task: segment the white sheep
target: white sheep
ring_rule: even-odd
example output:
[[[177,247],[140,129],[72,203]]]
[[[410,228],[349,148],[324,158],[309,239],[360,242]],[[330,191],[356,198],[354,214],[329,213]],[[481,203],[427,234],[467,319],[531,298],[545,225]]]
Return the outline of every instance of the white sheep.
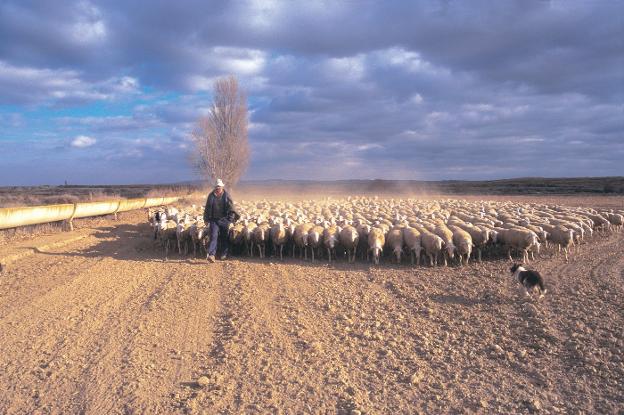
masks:
[[[421,244],[421,233],[416,229],[412,227],[407,227],[403,229],[403,243],[407,248],[411,258],[411,264],[414,265],[414,261],[418,265],[420,264]]]
[[[292,256],[295,257],[295,247],[298,247],[300,251],[300,258],[304,257],[304,255],[307,260],[308,235],[309,230],[315,226],[313,223],[307,222],[296,226],[294,231],[293,240]]]
[[[355,262],[356,254],[359,242],[359,234],[356,228],[350,225],[345,225],[339,233],[339,239],[340,243],[345,250],[347,254],[347,258],[348,262]]]
[[[425,254],[430,260],[430,266],[437,265],[438,261],[438,257],[442,252],[444,242],[442,238],[423,228],[419,231],[421,231],[421,243],[424,250]]]
[[[323,247],[327,250],[328,258],[329,262],[331,262],[332,254],[333,252],[333,256],[336,257],[336,246],[339,241],[339,234],[341,230],[339,226],[333,225],[329,225],[324,229],[322,237],[323,237]]]
[[[566,262],[568,261],[568,257],[569,249],[573,246],[574,242],[574,234],[572,230],[565,227],[561,225],[543,225],[544,229],[548,232],[549,236],[548,237],[549,241],[558,246],[558,250],[560,253],[562,248],[563,249]]]
[[[279,222],[271,228],[270,233],[270,239],[273,245],[273,249],[275,254],[279,251],[280,260],[283,260],[283,248],[288,240],[288,234],[287,229],[282,222]]]
[[[507,229],[497,228],[498,234],[499,242],[503,243],[508,249],[508,257],[510,261],[513,261],[511,254],[512,248],[522,252],[524,264],[529,262],[529,251],[536,249],[535,246],[539,246],[539,241],[537,236],[534,232],[524,229],[513,228],[511,229]]]
[[[466,257],[466,264],[468,264],[470,256],[472,251],[473,243],[471,235],[466,231],[459,227],[450,225],[449,228],[453,233],[453,242],[456,248],[458,256],[459,264],[462,266],[464,254]]]
[[[398,228],[393,228],[387,233],[386,238],[386,246],[391,250],[392,254],[394,254],[398,265],[401,260],[401,256],[403,248],[403,234],[402,229]]]
[[[322,242],[322,237],[324,230],[323,226],[317,224],[311,228],[308,232],[308,238],[307,242],[311,252],[311,261],[314,262],[315,260],[315,251],[317,251],[320,257]]]
[[[263,222],[256,227],[255,227],[252,233],[252,244],[251,248],[253,252],[254,245],[258,247],[259,255],[260,258],[264,258],[266,253],[266,244],[269,239],[269,234],[270,226],[268,222]]]
[[[370,231],[368,235],[368,250],[372,253],[373,261],[376,265],[379,264],[379,260],[383,247],[385,243],[385,233],[381,228],[373,227]]]
[[[455,248],[453,241],[453,232],[444,224],[440,223],[435,226],[433,230],[433,233],[439,236],[443,240],[444,244],[444,253],[443,257],[445,266],[449,265],[448,264],[447,259],[450,261],[454,258]]]

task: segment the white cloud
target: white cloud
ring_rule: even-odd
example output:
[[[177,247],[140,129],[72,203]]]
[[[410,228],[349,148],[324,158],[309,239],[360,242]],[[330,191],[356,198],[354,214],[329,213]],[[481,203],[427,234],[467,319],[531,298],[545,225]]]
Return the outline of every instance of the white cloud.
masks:
[[[434,67],[431,63],[423,59],[419,53],[399,47],[392,47],[376,52],[376,54],[382,61],[394,66],[402,68],[413,73],[427,73],[436,74],[441,72],[448,73],[447,69],[438,68]]]
[[[89,147],[95,144],[97,140],[95,138],[83,135],[78,135],[80,136],[75,137],[71,144],[72,147],[83,148]]]
[[[410,99],[411,102],[415,104],[422,104],[423,102],[423,98],[419,93],[415,93]]]
[[[267,52],[249,48],[227,47],[213,47],[211,48],[198,48],[189,50],[190,54],[193,55],[197,62],[196,69],[184,77],[183,85],[192,92],[211,91],[216,80],[225,75],[232,74],[237,75],[244,86],[255,90],[263,87],[267,80],[262,75],[267,63]]]
[[[329,76],[336,77],[344,80],[357,81],[361,80],[365,72],[364,56],[360,54],[361,55],[346,57],[329,59],[326,65],[329,72]]]
[[[78,3],[77,11],[79,15],[78,19],[73,24],[70,28],[71,36],[75,42],[84,44],[97,42],[105,39],[107,34],[106,26],[104,22],[101,18],[101,13],[99,9],[87,1]]]
[[[46,104],[57,101],[72,102],[86,102],[100,100],[112,100],[124,95],[133,94],[139,92],[139,83],[137,79],[128,76],[114,77],[100,81],[89,82],[83,78],[83,74],[75,70],[40,68],[12,65],[0,60],[0,102],[11,103],[25,103]]]

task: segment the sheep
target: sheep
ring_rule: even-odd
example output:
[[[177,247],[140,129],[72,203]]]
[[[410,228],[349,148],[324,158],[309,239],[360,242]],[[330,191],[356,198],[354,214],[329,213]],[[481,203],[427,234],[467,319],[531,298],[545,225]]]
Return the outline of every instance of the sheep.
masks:
[[[444,244],[444,250],[443,254],[444,264],[446,266],[448,265],[447,258],[449,261],[454,258],[455,248],[453,241],[453,233],[446,225],[442,224],[438,224],[433,228],[433,233],[439,236],[443,240]]]
[[[437,265],[438,259],[438,255],[442,253],[444,242],[439,236],[432,233],[425,229],[421,229],[421,243],[426,255],[430,260],[430,266]]]
[[[407,248],[411,258],[411,264],[414,265],[416,259],[416,265],[420,265],[421,243],[421,233],[416,229],[412,227],[407,227],[403,229],[403,243]]]
[[[508,257],[510,261],[513,261],[510,250],[515,249],[522,252],[524,264],[529,262],[529,250],[535,249],[535,245],[539,245],[539,241],[537,235],[532,231],[513,228],[514,229],[504,229],[500,228],[497,229],[498,233],[499,241],[505,245],[508,249]]]
[[[466,255],[466,264],[468,264],[470,256],[472,251],[473,243],[471,235],[460,227],[450,225],[449,228],[453,233],[453,243],[455,246],[457,251],[459,264],[461,267],[463,260],[463,256]]]
[[[381,252],[385,243],[385,234],[383,230],[377,227],[373,227],[368,234],[368,250],[372,253],[373,257],[373,262],[378,266]]]
[[[487,228],[474,225],[472,226],[462,225],[464,226],[457,226],[462,229],[469,234],[472,240],[473,247],[477,249],[477,258],[478,262],[482,262],[482,250],[486,247],[490,240],[490,232]]]
[[[607,213],[607,218],[611,224],[614,230],[618,232],[621,231],[622,228],[624,224],[624,215],[615,213]]]
[[[177,241],[177,228],[175,222],[171,221],[159,221],[158,235],[158,239],[162,245],[164,249],[165,255],[165,261],[167,261],[171,242]]]
[[[176,207],[170,206],[169,206],[165,208],[165,213],[167,217],[171,217],[172,218],[179,213],[179,211]],[[176,222],[177,224],[177,221]]]
[[[368,235],[372,225],[383,233],[390,251],[392,237],[388,233],[396,234],[400,229],[403,238],[402,245],[408,247],[413,263],[415,255],[418,264],[420,255],[413,248],[423,247],[423,229],[443,239],[443,257],[446,263],[461,249],[449,234],[455,235],[456,230],[448,228],[458,227],[471,236],[475,260],[480,260],[485,248],[499,239],[501,243],[505,242],[505,249],[519,249],[532,258],[542,244],[552,243],[552,238],[544,225],[560,225],[572,231],[573,242],[577,243],[592,235],[592,229],[619,231],[622,211],[535,204],[525,205],[509,202],[469,202],[453,200],[435,201],[418,201],[414,199],[377,199],[361,197],[355,197],[348,200],[335,200],[328,198],[322,202],[307,200],[290,203],[262,201],[252,203],[243,201],[236,207],[241,215],[242,237],[247,251],[251,256],[256,248],[251,249],[251,234],[258,223],[267,223],[269,231],[282,222],[286,235],[287,251],[291,246],[303,246],[303,239],[310,240],[310,228],[306,229],[306,235],[301,234],[297,244],[294,238],[298,224],[322,225],[324,235],[333,227],[341,227],[334,232],[334,244],[342,245],[349,261],[353,261],[359,249],[367,259],[371,252],[368,245]],[[189,217],[187,212],[195,214],[198,209],[170,208],[147,209],[150,222],[154,228],[154,238],[159,239],[156,212],[161,209],[165,221],[172,219],[189,226]],[[513,245],[507,236],[515,231],[531,232],[538,237],[538,243],[532,244],[524,250]],[[195,223],[188,229],[190,242],[186,239],[180,240],[179,252],[184,242],[193,243],[196,252],[198,238],[195,233],[200,225]],[[324,238],[319,238],[324,251],[328,247]],[[333,261],[336,256],[330,248],[329,260]],[[307,242],[300,254],[307,256]],[[347,230],[341,238],[341,231],[349,225],[353,228]],[[349,232],[354,230],[357,235],[357,239]],[[408,246],[410,236],[414,242]],[[464,264],[464,252],[460,260]],[[315,249],[314,257],[319,256]],[[344,244],[338,242],[345,238]],[[272,243],[268,249],[275,248]],[[266,256],[262,249],[262,257]]]
[[[158,232],[159,224],[162,220],[166,222],[167,218],[165,211],[161,208],[154,210],[148,207],[148,221],[151,225],[154,231],[154,240],[156,240],[158,236],[157,234]]]
[[[386,245],[390,248],[392,252],[395,256],[398,264],[400,263],[401,259],[401,255],[403,247],[403,231],[399,228],[393,228],[387,233],[386,240]]]
[[[358,249],[362,254],[362,259],[368,260],[368,247],[367,243],[369,234],[371,230],[371,226],[365,223],[361,223],[357,225],[356,229],[358,233],[359,244]]]
[[[189,235],[186,219],[177,223],[176,228],[176,235],[178,250],[179,254],[182,255],[182,246],[184,243],[185,251],[185,255],[187,252],[187,246],[186,241]]]
[[[263,222],[256,227],[255,227],[252,233],[252,243],[251,248],[253,252],[253,247],[255,244],[258,248],[260,258],[264,258],[266,253],[266,242],[268,241],[269,235],[270,226],[267,222]]]
[[[558,246],[559,253],[563,247],[566,263],[568,260],[568,249],[572,247],[574,242],[573,243],[574,236],[573,231],[561,225],[543,225],[544,229],[546,229],[549,234],[549,241]]]
[[[605,217],[599,214],[586,213],[585,216],[591,219],[594,223],[594,227],[598,230],[603,232],[609,229],[611,224],[610,223]]]
[[[231,225],[228,231],[228,237],[230,245],[230,250],[232,251],[245,244],[245,233],[244,235],[245,228],[245,224],[243,223],[239,222]]]
[[[191,242],[193,249],[193,256],[196,257],[197,247],[199,245],[201,249],[201,240],[203,239],[204,233],[206,229],[201,221],[197,221],[193,223],[189,229],[189,234]]]
[[[310,249],[311,253],[311,261],[314,262],[315,260],[315,250],[320,254],[320,250],[322,242],[322,236],[325,229],[320,225],[314,225],[308,232],[308,245]]]
[[[307,259],[308,233],[311,228],[316,226],[312,223],[307,222],[296,226],[294,231],[293,240],[292,256],[295,257],[295,247],[299,247],[300,251],[300,259],[305,255],[305,259]]]
[[[273,249],[275,254],[277,253],[279,247],[279,252],[280,260],[283,260],[283,248],[286,243],[288,239],[288,235],[287,230],[283,223],[280,222],[273,226],[270,231],[270,238],[273,245]]]
[[[332,254],[336,257],[336,245],[339,240],[339,234],[341,230],[338,226],[334,225],[330,225],[324,229],[323,234],[323,245],[327,251],[328,257],[329,262],[331,262]]]
[[[540,244],[544,244],[544,245],[548,242],[547,237],[547,232],[542,228],[544,227],[534,224],[529,224],[523,227],[525,227],[525,228],[534,232],[535,232],[538,237]]]
[[[346,250],[348,262],[354,262],[356,257],[357,248],[359,243],[359,234],[356,228],[350,225],[347,225],[339,231],[339,240],[342,247]]]
[[[249,256],[252,257],[253,255],[253,242],[252,237],[254,229],[258,226],[256,222],[250,221],[243,222],[244,226],[242,233],[243,233],[243,238],[246,250]]]

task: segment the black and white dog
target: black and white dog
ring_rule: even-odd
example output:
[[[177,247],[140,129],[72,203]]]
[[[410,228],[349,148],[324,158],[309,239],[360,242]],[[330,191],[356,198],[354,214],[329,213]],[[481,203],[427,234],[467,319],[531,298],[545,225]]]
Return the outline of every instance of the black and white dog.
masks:
[[[532,270],[528,270],[523,267],[522,264],[514,264],[510,269],[513,277],[524,287],[526,296],[530,296],[529,291],[538,290],[540,294],[538,298],[542,298],[547,291],[544,284],[544,280],[540,273],[536,271]]]

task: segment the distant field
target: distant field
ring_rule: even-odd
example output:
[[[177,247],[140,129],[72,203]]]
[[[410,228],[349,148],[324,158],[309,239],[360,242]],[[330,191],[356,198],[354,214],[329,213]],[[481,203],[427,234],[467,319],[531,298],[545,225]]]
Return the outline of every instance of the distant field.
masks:
[[[443,195],[541,195],[545,196],[574,195],[624,195],[624,177],[599,177],[597,178],[567,178],[561,179],[527,178],[486,181],[435,181],[353,180],[321,181],[301,181],[277,180],[241,182],[232,192],[237,198],[273,198],[285,195],[290,197],[316,195],[320,196],[365,195],[377,194],[382,195],[438,196]],[[74,203],[84,201],[100,201],[109,199],[138,197],[201,194],[208,193],[204,185],[198,182],[190,182],[179,184],[145,185],[92,185],[13,187],[0,187],[0,207],[41,205],[61,203]]]

